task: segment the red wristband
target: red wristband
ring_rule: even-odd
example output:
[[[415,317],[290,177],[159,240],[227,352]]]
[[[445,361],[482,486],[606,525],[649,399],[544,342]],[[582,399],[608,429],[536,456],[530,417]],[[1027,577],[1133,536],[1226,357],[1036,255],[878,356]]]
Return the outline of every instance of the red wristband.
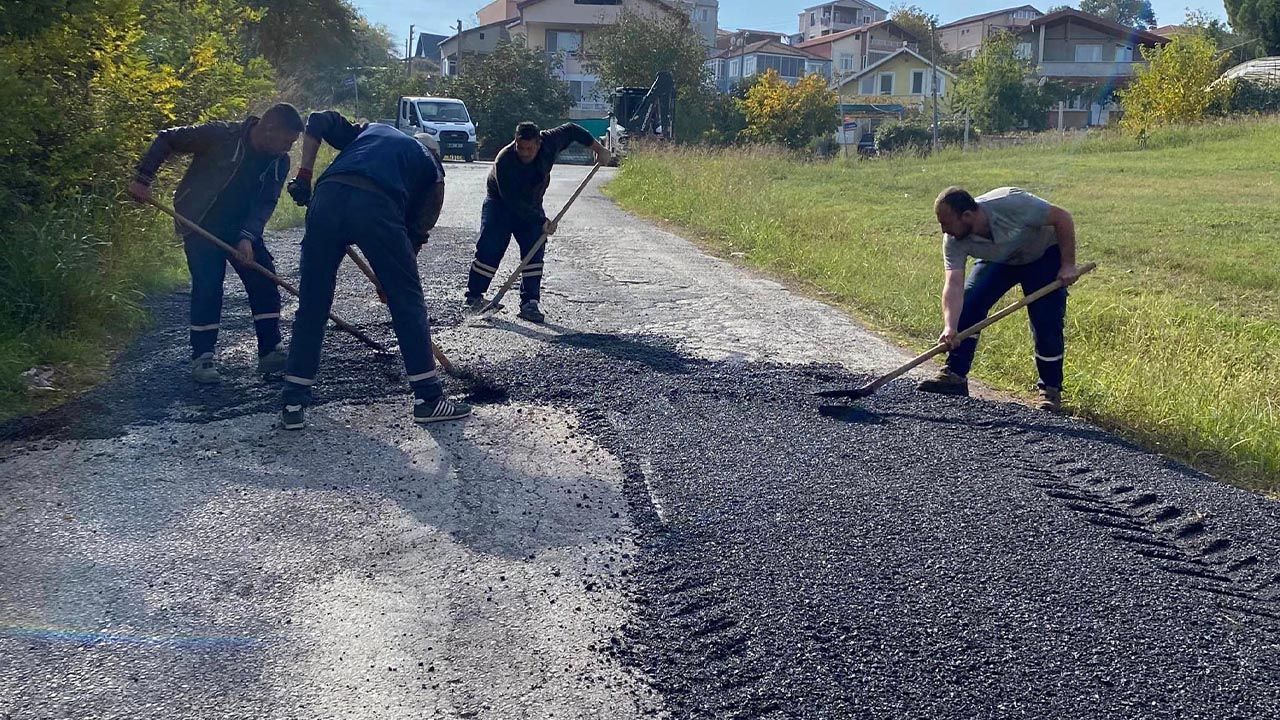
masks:
[[[299,168],[297,172],[297,177],[303,179],[311,179],[313,172],[311,168]]]

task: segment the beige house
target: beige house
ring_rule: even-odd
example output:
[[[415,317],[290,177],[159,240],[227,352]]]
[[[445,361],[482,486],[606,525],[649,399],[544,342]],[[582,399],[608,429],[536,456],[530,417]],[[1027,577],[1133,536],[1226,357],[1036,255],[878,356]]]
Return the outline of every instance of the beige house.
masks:
[[[1071,9],[1066,9],[1036,19],[1019,33],[1018,53],[1034,62],[1036,81],[1053,81],[1081,88],[1082,94],[1049,112],[1050,127],[1081,127],[1110,124],[1119,118],[1119,109],[1110,92],[1128,85],[1137,68],[1147,66],[1141,55],[1142,48],[1166,45],[1169,39],[1154,33],[1134,29],[1094,15]],[[1091,90],[1101,90],[1102,95],[1094,95]]]
[[[966,58],[974,57],[986,39],[1002,32],[1017,32],[1029,25],[1032,21],[1044,15],[1041,11],[1030,5],[1023,5],[966,17],[937,27],[938,41],[944,51],[961,55]]]
[[[832,66],[837,77],[847,77],[883,60],[905,46],[918,50],[918,38],[895,22],[886,20],[856,27],[833,34],[801,42],[796,47],[832,61]]]
[[[887,19],[889,12],[867,0],[831,0],[828,2],[808,8],[799,13],[799,31],[795,41],[797,45],[802,41],[835,34],[853,28],[874,23]]]
[[[574,104],[570,110],[570,119],[603,117],[610,110],[606,89],[598,88],[599,77],[589,70],[593,41],[605,28],[616,23],[623,12],[659,17],[676,12],[687,18],[709,48],[715,45],[718,17],[718,0],[495,0],[477,13],[483,25],[462,32],[441,43],[446,74],[451,74],[456,64],[448,59],[456,56],[460,44],[464,63],[468,54],[491,52],[498,41],[505,39],[524,43],[527,47],[559,55],[563,62],[558,74],[568,85]]]
[[[922,108],[931,101],[933,90],[932,79],[936,70],[939,107],[947,108],[947,99],[956,81],[955,75],[940,66],[935,69],[927,59],[912,48],[902,47],[891,55],[845,79],[836,86],[842,99],[858,98],[860,102],[882,103]]]

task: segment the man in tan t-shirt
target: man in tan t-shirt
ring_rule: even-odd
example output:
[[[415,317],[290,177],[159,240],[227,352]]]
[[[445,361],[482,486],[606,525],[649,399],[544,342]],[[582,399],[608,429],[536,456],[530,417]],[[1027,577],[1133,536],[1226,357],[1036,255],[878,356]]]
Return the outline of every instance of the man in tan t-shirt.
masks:
[[[977,334],[957,344],[958,332],[982,321],[1005,293],[1017,284],[1028,295],[1059,279],[1068,286],[1080,276],[1075,263],[1076,246],[1073,220],[1069,212],[1019,188],[998,188],[976,198],[958,186],[945,189],[935,201],[935,212],[943,233],[945,279],[942,304],[944,327],[938,341],[952,347],[943,369],[933,378],[919,383],[918,390],[959,395],[968,395],[967,376],[977,349]],[[1039,375],[1040,410],[1059,411],[1063,378],[1064,337],[1067,291],[1064,287],[1028,305]],[[972,271],[965,277],[967,258],[977,258]]]

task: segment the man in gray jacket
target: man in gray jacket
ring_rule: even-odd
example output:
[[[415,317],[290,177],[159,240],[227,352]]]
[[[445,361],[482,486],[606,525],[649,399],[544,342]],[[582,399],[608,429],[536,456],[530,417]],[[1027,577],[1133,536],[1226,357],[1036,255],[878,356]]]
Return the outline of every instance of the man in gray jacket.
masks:
[[[145,202],[151,198],[151,186],[162,164],[174,153],[192,155],[192,160],[175,193],[175,211],[239,250],[236,257],[228,257],[223,250],[182,226],[176,227],[183,240],[191,278],[191,313],[192,378],[199,383],[217,383],[220,378],[213,360],[219,327],[226,265],[229,259],[246,287],[258,342],[258,371],[265,375],[282,373],[286,359],[279,328],[281,302],[278,288],[267,278],[243,266],[237,261],[253,261],[274,272],[273,259],[263,243],[263,229],[273,213],[289,170],[288,152],[304,128],[301,117],[293,106],[279,103],[266,111],[261,119],[252,116],[238,123],[218,122],[162,130],[138,166],[136,176],[127,190],[135,199]]]

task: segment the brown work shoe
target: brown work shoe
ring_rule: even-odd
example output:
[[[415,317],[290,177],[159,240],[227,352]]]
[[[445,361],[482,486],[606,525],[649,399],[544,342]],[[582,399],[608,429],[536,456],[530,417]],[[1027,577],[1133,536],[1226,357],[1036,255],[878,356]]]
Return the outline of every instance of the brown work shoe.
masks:
[[[1061,412],[1061,389],[1052,387],[1041,387],[1038,392],[1039,398],[1036,406],[1040,410],[1055,413]]]
[[[956,374],[947,368],[943,366],[934,377],[920,382],[917,386],[917,390],[934,393],[962,396],[969,396],[967,377]]]

